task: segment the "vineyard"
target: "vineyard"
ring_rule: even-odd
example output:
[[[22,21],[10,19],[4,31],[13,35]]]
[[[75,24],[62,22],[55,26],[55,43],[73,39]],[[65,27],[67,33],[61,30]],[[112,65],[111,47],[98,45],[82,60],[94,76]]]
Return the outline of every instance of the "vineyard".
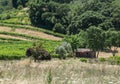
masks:
[[[7,27],[1,26],[0,29],[0,47],[1,45],[0,50],[0,59],[4,60],[7,59],[11,60],[14,59],[18,59],[25,58],[26,54],[25,53],[27,48],[32,47],[33,43],[37,41],[40,42],[42,42],[45,49],[50,52],[53,52],[56,46],[60,44],[61,37],[60,39],[60,37],[56,37],[52,35],[49,35],[45,33],[43,33],[40,31],[38,31],[30,29],[19,28],[15,27],[17,28]]]

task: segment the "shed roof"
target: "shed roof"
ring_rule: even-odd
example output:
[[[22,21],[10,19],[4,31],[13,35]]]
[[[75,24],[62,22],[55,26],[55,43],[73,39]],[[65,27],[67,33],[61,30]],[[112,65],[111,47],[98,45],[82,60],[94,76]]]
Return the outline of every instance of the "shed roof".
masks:
[[[84,48],[80,48],[76,50],[78,51],[76,52],[88,52],[92,50]]]

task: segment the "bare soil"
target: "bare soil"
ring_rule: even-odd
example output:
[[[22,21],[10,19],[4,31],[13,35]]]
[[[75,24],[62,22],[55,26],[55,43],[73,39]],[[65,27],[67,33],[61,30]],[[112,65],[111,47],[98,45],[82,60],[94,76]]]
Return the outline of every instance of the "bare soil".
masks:
[[[99,57],[103,57],[106,58],[114,55],[111,54],[113,53],[111,52],[100,52]],[[117,51],[116,56],[120,56],[120,48],[118,48]]]
[[[41,32],[37,31],[35,31],[27,29],[16,29],[13,31],[12,30],[12,28],[10,27],[4,27],[0,26],[0,31],[11,32],[12,31],[13,32],[17,33],[22,34],[26,34],[27,35],[39,37],[50,40],[62,40],[62,38],[51,35]]]
[[[7,38],[18,39],[20,40],[31,41],[31,40],[21,37],[23,38],[20,37],[16,37],[14,36],[4,35],[0,34],[0,37]]]

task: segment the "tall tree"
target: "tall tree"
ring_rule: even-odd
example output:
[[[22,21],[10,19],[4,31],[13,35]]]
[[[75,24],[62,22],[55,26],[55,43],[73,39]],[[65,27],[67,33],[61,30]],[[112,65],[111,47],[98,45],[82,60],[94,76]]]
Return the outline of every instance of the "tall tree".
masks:
[[[111,49],[112,51],[113,56],[117,55],[116,54],[117,48],[120,47],[120,32],[112,29],[111,29],[107,31],[106,32],[105,34],[106,38],[105,42],[107,47]],[[112,50],[112,49],[113,49],[114,50]]]
[[[94,51],[96,52],[96,56],[98,59],[99,51],[104,49],[105,45],[105,43],[104,32],[103,34],[104,31],[98,27],[91,26],[91,27],[87,29],[87,42],[88,48],[89,48]]]

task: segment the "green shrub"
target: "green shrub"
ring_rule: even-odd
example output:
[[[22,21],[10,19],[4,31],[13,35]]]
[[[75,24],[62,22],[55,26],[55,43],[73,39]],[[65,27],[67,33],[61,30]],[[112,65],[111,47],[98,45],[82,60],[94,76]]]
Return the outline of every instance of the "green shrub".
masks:
[[[87,58],[80,58],[80,61],[83,62],[87,62]]]
[[[18,7],[19,10],[23,9],[23,7],[24,6],[20,5]]]
[[[59,46],[55,49],[55,53],[59,55],[57,56],[61,59],[66,59],[67,55],[67,52],[63,46]]]
[[[55,49],[55,54],[58,54],[58,57],[61,59],[65,59],[67,57],[71,57],[73,55],[72,48],[70,44],[66,42],[62,42],[62,44]]]
[[[101,62],[105,62],[107,60],[104,58],[99,58],[100,63]]]
[[[51,58],[59,58],[59,55],[54,53],[50,55],[53,57]]]
[[[53,31],[56,32],[64,34],[66,33],[66,31],[63,25],[59,23],[56,23],[54,27],[53,26]]]
[[[1,15],[0,16],[0,20],[4,20],[9,19],[12,17],[8,14],[3,14]]]
[[[73,56],[73,53],[71,44],[66,42],[62,42],[61,46],[63,46],[67,52],[67,56],[69,57]]]
[[[51,60],[51,57],[49,53],[42,47],[42,43],[38,44],[35,43],[32,48],[28,48],[26,51],[27,58],[28,57],[32,57],[31,56],[33,57],[35,62],[37,61],[35,60]]]
[[[110,57],[106,60],[111,64],[120,64],[120,56],[113,56],[115,57]]]

